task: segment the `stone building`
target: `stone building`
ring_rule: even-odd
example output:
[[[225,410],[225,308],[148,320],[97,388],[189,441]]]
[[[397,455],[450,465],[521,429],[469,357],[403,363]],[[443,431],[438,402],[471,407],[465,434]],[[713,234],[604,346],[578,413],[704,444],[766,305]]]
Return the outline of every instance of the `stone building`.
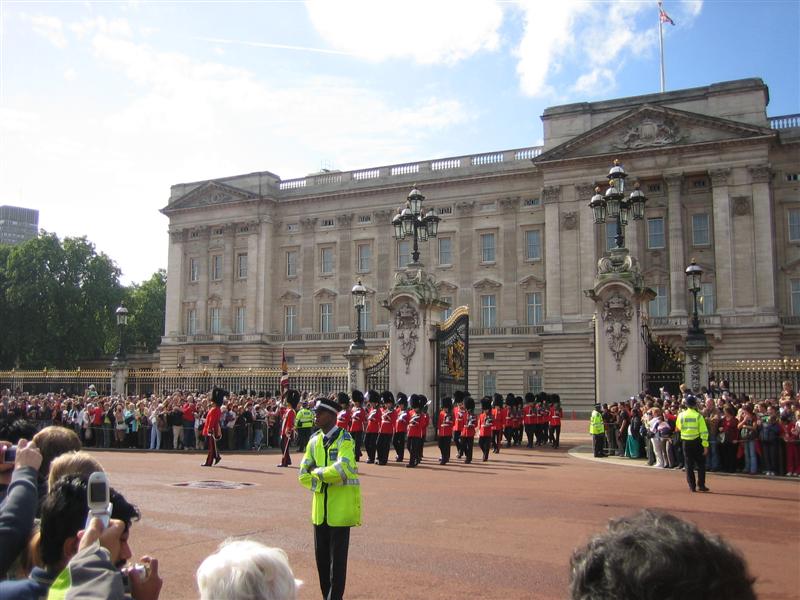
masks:
[[[38,226],[39,214],[38,210],[13,206],[4,205],[0,207],[0,244],[4,244],[15,245],[36,237],[38,234]]]
[[[360,279],[370,292],[362,323],[368,347],[376,352],[387,343],[388,313],[380,306],[397,274],[409,262],[410,242],[394,241],[390,220],[414,184],[427,197],[423,205],[441,217],[438,237],[421,244],[421,261],[437,280],[439,292],[453,306],[470,306],[470,389],[477,393],[539,390],[558,391],[568,407],[582,408],[594,400],[593,302],[583,292],[593,287],[597,261],[613,243],[613,225],[597,226],[587,205],[596,185],[602,185],[613,159],[618,157],[648,197],[644,221],[631,221],[625,241],[656,297],[648,306],[651,332],[680,346],[691,308],[684,270],[693,257],[704,270],[701,298],[702,323],[714,348],[711,360],[775,358],[798,353],[800,332],[800,116],[767,117],[768,87],[757,78],[665,93],[548,108],[543,114],[544,146],[348,171],[327,171],[287,181],[268,171],[172,186],[169,204],[161,211],[170,218],[166,329],[161,348],[161,367],[209,363],[230,366],[278,366],[282,346],[295,366],[340,365],[357,326],[349,290]],[[632,381],[631,393],[643,384]]]

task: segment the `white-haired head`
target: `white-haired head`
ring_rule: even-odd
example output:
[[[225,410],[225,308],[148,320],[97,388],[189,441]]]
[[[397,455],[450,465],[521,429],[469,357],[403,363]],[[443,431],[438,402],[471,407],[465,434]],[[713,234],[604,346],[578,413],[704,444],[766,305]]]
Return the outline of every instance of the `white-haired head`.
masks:
[[[297,592],[301,582],[295,579],[286,554],[282,549],[269,547],[253,540],[227,540],[220,545],[217,551],[206,558],[197,569],[196,578],[201,600],[216,600],[224,598],[228,600],[296,600]]]

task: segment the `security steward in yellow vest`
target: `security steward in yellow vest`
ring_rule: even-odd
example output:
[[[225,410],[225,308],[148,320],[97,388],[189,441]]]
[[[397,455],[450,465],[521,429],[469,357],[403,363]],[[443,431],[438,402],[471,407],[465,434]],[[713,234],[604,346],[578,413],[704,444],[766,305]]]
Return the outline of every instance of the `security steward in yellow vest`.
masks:
[[[676,430],[680,431],[684,454],[687,481],[691,492],[698,490],[707,493],[710,489],[705,486],[705,457],[709,452],[708,431],[704,417],[696,410],[697,404],[697,398],[690,394],[685,397],[687,409],[679,414],[676,421]],[[698,472],[696,485],[694,469],[696,468]]]
[[[591,414],[589,432],[592,436],[593,440],[594,457],[602,458],[605,457],[604,451],[605,435],[605,428],[601,411],[601,404],[596,404]]]
[[[337,427],[336,422],[340,406],[334,401],[323,398],[318,400],[314,408],[315,424],[320,428],[310,439],[300,466],[299,482],[312,492],[312,522],[314,526],[315,556],[323,600],[342,600],[345,588],[350,528],[361,524],[361,499],[357,465],[354,456],[354,442],[349,433]]]
[[[305,450],[313,430],[314,420],[314,414],[307,406],[308,402],[303,402],[301,409],[297,411],[295,419],[295,429],[297,433],[297,438],[298,450],[306,451]]]

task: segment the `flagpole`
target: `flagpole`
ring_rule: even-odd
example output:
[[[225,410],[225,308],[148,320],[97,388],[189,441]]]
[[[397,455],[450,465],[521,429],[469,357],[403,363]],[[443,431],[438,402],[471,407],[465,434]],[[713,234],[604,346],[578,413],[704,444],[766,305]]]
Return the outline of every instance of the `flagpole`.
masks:
[[[663,32],[663,21],[661,16],[662,10],[662,3],[658,1],[659,9],[659,30],[660,52],[660,89],[661,93],[665,93],[665,74],[664,55]]]

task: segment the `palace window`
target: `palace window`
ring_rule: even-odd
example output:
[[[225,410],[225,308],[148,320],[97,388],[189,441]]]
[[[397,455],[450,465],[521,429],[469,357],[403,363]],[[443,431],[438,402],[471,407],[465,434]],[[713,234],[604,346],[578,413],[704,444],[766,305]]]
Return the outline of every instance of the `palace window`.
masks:
[[[451,238],[444,237],[442,238],[438,238],[438,265],[452,265],[452,242]]]
[[[195,335],[197,331],[197,313],[195,309],[189,309],[187,312],[187,322],[186,331],[187,335]]]
[[[526,294],[526,321],[528,326],[534,326],[541,325],[543,321],[543,315],[542,292],[534,292]]]
[[[213,255],[211,258],[211,279],[215,281],[221,280],[223,271],[222,264],[222,255]]]
[[[481,247],[481,262],[487,263],[488,262],[495,262],[496,258],[496,254],[495,233],[486,233],[480,235]]]
[[[605,240],[606,244],[605,247],[606,251],[609,251],[616,247],[616,220],[611,220],[605,222]]]
[[[369,331],[371,328],[371,302],[367,299],[362,309],[359,314],[360,323],[360,327],[362,331]]]
[[[189,276],[190,282],[197,282],[199,279],[199,270],[200,266],[199,263],[199,259],[195,258],[190,258],[190,274]]]
[[[411,262],[410,247],[410,241],[397,241],[397,268],[404,268]]]
[[[706,283],[701,283],[701,288],[698,294],[698,314],[705,315],[710,315],[715,313],[715,296],[714,283]]]
[[[663,217],[647,218],[648,242],[648,249],[663,249],[665,246],[664,225],[664,221]]]
[[[800,316],[800,279],[792,279],[790,282],[791,304],[792,316]]]
[[[368,244],[357,244],[357,254],[358,272],[364,273],[370,271],[371,253],[371,246]]]
[[[334,270],[334,249],[330,247],[321,249],[321,256],[320,260],[321,270],[320,268],[322,274],[332,274]]]
[[[788,211],[788,217],[789,239],[790,242],[800,242],[800,209],[792,209]]]
[[[543,389],[542,372],[537,370],[528,373],[526,379],[527,391],[531,393],[536,394],[540,393]]]
[[[481,326],[484,328],[491,328],[496,326],[497,318],[497,314],[496,295],[492,294],[481,296]]]
[[[285,316],[285,325],[284,329],[285,335],[294,335],[297,331],[297,307],[294,305],[287,305],[284,310]]]
[[[493,396],[496,391],[496,374],[488,372],[484,372],[481,379],[482,395],[485,396]]]
[[[293,277],[297,276],[297,259],[298,255],[297,251],[292,250],[286,252],[286,273],[287,277]]]
[[[217,307],[213,307],[209,309],[209,315],[210,333],[215,334],[219,334],[221,331],[221,320],[220,309]]]
[[[655,298],[649,302],[649,315],[653,317],[666,317],[668,313],[667,292],[667,286],[663,284],[659,284],[651,286],[656,293],[656,298]]]
[[[449,296],[442,296],[441,299],[444,302],[446,302],[450,305],[442,311],[442,320],[446,320],[452,315],[453,311],[453,297]]]
[[[704,246],[710,244],[709,217],[707,213],[692,214],[692,242],[694,246]]]
[[[525,232],[526,246],[526,253],[525,255],[527,260],[541,260],[541,234],[539,230],[530,230]]]
[[[325,333],[329,333],[333,331],[333,303],[322,303],[319,305],[320,309],[320,332]]]
[[[239,279],[246,279],[248,275],[248,253],[237,254],[237,275]]]
[[[236,307],[235,314],[234,329],[234,333],[241,334],[245,332],[246,314],[246,307],[240,306]]]

